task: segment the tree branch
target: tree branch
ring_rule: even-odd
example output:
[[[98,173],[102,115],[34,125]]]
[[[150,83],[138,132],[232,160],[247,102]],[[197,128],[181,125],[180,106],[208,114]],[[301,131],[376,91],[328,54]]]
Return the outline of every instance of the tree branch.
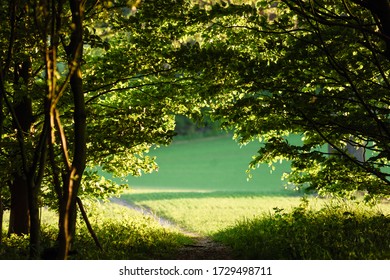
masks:
[[[97,247],[102,251],[103,251],[103,248],[100,243],[97,236],[92,227],[90,223],[87,215],[82,203],[81,199],[78,197],[76,197],[76,200],[80,210],[83,218],[86,224],[87,228],[93,239]]]

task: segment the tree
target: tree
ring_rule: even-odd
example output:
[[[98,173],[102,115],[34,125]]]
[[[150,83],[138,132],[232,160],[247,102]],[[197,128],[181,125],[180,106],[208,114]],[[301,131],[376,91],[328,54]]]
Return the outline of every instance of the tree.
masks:
[[[178,92],[182,91],[185,78],[180,76],[169,66],[170,53],[173,49],[172,36],[181,32],[181,28],[173,28],[171,23],[180,11],[183,3],[174,1],[176,5],[169,5],[171,1],[160,1],[146,2],[140,6],[140,1],[68,1],[1,1],[4,14],[2,48],[1,87],[0,98],[1,112],[2,144],[1,149],[2,181],[16,182],[15,169],[26,184],[26,189],[16,188],[10,190],[18,199],[27,196],[28,213],[30,240],[30,258],[38,258],[40,253],[40,232],[39,207],[44,204],[57,209],[59,214],[58,258],[66,259],[74,238],[76,229],[76,202],[83,196],[105,197],[120,191],[120,187],[98,176],[93,167],[100,166],[118,176],[132,174],[137,175],[157,169],[153,159],[144,155],[152,145],[167,144],[172,139],[174,127],[174,114],[187,111],[186,103],[195,106],[196,102],[188,101],[186,97],[173,94],[172,87]],[[24,61],[32,61],[27,82],[13,78]],[[21,118],[18,114],[28,112],[17,108],[13,105],[32,106],[27,118]],[[6,193],[1,191],[3,201],[9,200]],[[21,220],[21,214],[16,214],[15,221]],[[29,121],[27,126],[22,126],[25,120]],[[17,159],[10,164],[11,157]]]
[[[196,6],[193,12],[194,24],[187,30],[202,30],[194,33],[198,39],[194,45],[186,49],[187,57],[183,62],[196,80],[201,80],[203,96],[209,100],[211,114],[216,118],[222,120],[225,126],[236,128],[236,137],[243,143],[257,139],[262,140],[262,147],[250,166],[254,168],[261,162],[291,161],[292,172],[286,176],[295,187],[315,190],[329,193],[346,195],[359,190],[367,192],[368,197],[389,194],[389,175],[388,171],[389,149],[389,79],[389,1],[285,1],[263,1],[229,4],[225,1],[207,6]],[[365,150],[365,159],[354,156],[353,150]],[[302,141],[292,142],[288,135],[300,135]],[[330,145],[332,152],[328,152],[325,145]]]
[[[2,47],[2,62],[0,74],[1,125],[3,177],[3,183],[9,182],[11,202],[10,233],[26,233],[31,222],[33,244],[32,251],[37,241],[35,231],[38,227],[37,218],[37,209],[33,203],[29,203],[29,199],[34,196],[35,188],[34,184],[40,180],[40,172],[44,166],[39,164],[39,157],[35,155],[30,158],[32,147],[26,144],[25,138],[34,138],[30,131],[32,123],[32,107],[30,91],[26,90],[30,87],[32,71],[32,59],[37,56],[32,50],[42,42],[37,38],[37,34],[30,26],[32,18],[27,16],[27,12],[21,2],[15,1],[8,3],[1,1],[2,15],[6,20],[2,22],[2,30],[3,34],[1,43]],[[25,34],[29,34],[30,41],[26,40]],[[6,106],[8,115],[3,114]],[[30,159],[33,164],[29,166]]]

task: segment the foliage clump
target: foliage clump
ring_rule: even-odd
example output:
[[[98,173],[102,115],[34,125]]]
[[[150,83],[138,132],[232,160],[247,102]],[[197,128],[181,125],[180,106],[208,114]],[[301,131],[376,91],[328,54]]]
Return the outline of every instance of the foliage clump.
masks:
[[[332,203],[319,210],[310,209],[306,199],[301,205],[288,212],[283,209],[275,208],[273,213],[248,220],[243,220],[235,226],[216,234],[215,238],[220,241],[233,247],[238,258],[245,259],[269,259],[302,260],[318,259],[322,260],[333,259],[341,260],[368,259],[390,259],[390,217],[361,206],[355,206],[344,203]]]

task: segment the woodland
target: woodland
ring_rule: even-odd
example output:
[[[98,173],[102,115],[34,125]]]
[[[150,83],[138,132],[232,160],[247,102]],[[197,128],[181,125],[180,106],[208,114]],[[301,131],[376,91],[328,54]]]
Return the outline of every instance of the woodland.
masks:
[[[127,185],[101,178],[95,166],[118,177],[137,176],[157,170],[155,159],[147,154],[151,147],[169,145],[175,134],[175,121],[179,114],[199,123],[209,120],[219,123],[222,128],[233,132],[236,140],[242,144],[257,141],[259,145],[258,153],[249,164],[254,171],[260,163],[274,163],[286,160],[291,161],[291,171],[286,179],[298,189],[316,193],[350,198],[358,193],[367,201],[387,198],[390,193],[390,2],[386,0],[282,0],[278,1],[222,0],[217,1],[189,0],[0,0],[0,235],[3,234],[3,213],[10,213],[8,234],[28,235],[29,259],[40,259],[42,251],[40,209],[45,206],[58,212],[57,259],[67,259],[77,232],[76,221],[78,212],[88,221],[83,208],[83,201],[89,198],[104,200],[125,190]],[[300,135],[301,143],[289,143],[289,135]]]

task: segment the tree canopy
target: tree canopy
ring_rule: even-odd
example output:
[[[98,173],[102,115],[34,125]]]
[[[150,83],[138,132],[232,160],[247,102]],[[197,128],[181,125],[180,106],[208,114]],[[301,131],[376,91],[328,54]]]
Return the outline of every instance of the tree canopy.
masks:
[[[328,193],[346,195],[359,190],[367,192],[368,197],[389,194],[388,152],[389,122],[389,43],[388,22],[390,5],[387,1],[259,1],[247,4],[229,3],[223,1],[207,8],[198,8],[196,14],[197,24],[191,28],[199,39],[187,53],[193,63],[187,69],[196,73],[196,78],[201,80],[204,85],[204,96],[210,103],[211,114],[226,126],[235,128],[237,138],[243,143],[259,138],[262,143],[257,157],[252,160],[251,167],[255,168],[261,162],[291,161],[293,171],[286,175],[294,187],[315,190]],[[303,139],[297,143],[290,142],[288,135],[300,135]]]

